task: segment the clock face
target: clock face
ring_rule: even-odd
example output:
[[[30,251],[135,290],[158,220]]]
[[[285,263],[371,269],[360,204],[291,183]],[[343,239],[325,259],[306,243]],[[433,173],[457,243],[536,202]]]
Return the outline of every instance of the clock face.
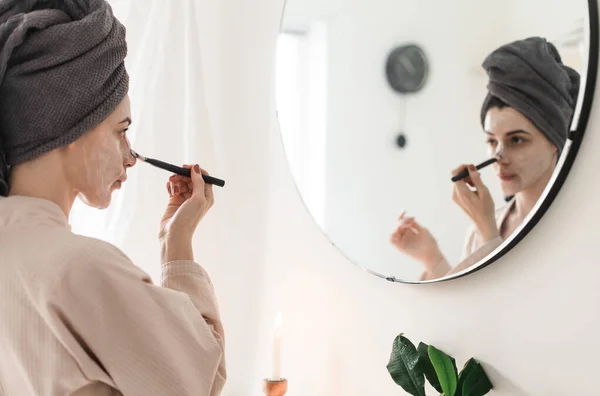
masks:
[[[387,79],[390,85],[395,91],[403,94],[410,93],[414,93],[420,91],[424,86],[428,76],[428,62],[424,52],[418,45],[407,45],[393,49],[388,58],[386,68]]]

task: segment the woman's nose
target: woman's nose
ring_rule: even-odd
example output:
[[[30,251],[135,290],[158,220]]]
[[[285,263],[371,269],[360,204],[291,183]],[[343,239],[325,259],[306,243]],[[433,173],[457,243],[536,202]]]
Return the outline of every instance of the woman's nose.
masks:
[[[136,165],[137,161],[136,157],[132,154],[131,150],[128,150],[126,155],[125,162],[125,166],[128,168],[132,167]]]
[[[499,164],[505,165],[509,163],[510,161],[510,155],[504,150],[502,150],[496,153],[496,157],[498,161]]]
[[[125,137],[126,145],[127,149],[125,155],[125,167],[129,168],[135,166],[136,162],[137,164],[137,159],[134,155],[131,148],[131,145],[127,137]]]
[[[491,153],[493,157],[498,159],[498,161],[502,160],[503,158],[505,153],[503,152],[505,151],[502,144],[500,143],[498,143]]]

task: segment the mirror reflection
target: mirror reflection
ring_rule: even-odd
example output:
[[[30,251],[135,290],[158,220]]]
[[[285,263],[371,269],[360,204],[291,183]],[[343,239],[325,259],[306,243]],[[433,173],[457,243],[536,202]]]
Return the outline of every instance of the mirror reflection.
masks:
[[[585,85],[588,50],[586,2],[511,1],[500,4],[463,0],[457,3],[436,2],[433,14],[429,2],[379,0],[369,3],[360,0],[330,1],[287,0],[277,51],[277,107],[284,146],[297,187],[313,218],[326,235],[349,259],[378,274],[406,281],[432,281],[473,269],[512,237],[526,223],[544,197],[569,149],[568,133],[577,122]]]

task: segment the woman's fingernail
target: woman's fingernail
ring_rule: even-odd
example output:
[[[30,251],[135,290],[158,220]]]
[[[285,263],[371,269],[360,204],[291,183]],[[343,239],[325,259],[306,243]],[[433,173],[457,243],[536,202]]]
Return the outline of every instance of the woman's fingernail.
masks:
[[[180,188],[179,190],[179,186],[175,186],[174,188],[174,192],[175,194],[179,194]]]
[[[199,165],[194,165],[193,169],[194,169],[195,172],[199,174],[201,172],[200,169]]]

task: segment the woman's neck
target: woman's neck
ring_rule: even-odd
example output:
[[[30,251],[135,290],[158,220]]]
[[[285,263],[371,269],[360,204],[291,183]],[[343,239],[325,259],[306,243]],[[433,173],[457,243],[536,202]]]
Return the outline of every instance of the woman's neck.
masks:
[[[71,189],[63,171],[61,167],[61,161],[57,161],[53,158],[52,151],[47,155],[26,163],[12,167],[9,184],[10,186],[10,191],[9,195],[28,196],[48,200],[58,205],[63,211],[68,219],[72,207],[77,196],[77,192]]]

